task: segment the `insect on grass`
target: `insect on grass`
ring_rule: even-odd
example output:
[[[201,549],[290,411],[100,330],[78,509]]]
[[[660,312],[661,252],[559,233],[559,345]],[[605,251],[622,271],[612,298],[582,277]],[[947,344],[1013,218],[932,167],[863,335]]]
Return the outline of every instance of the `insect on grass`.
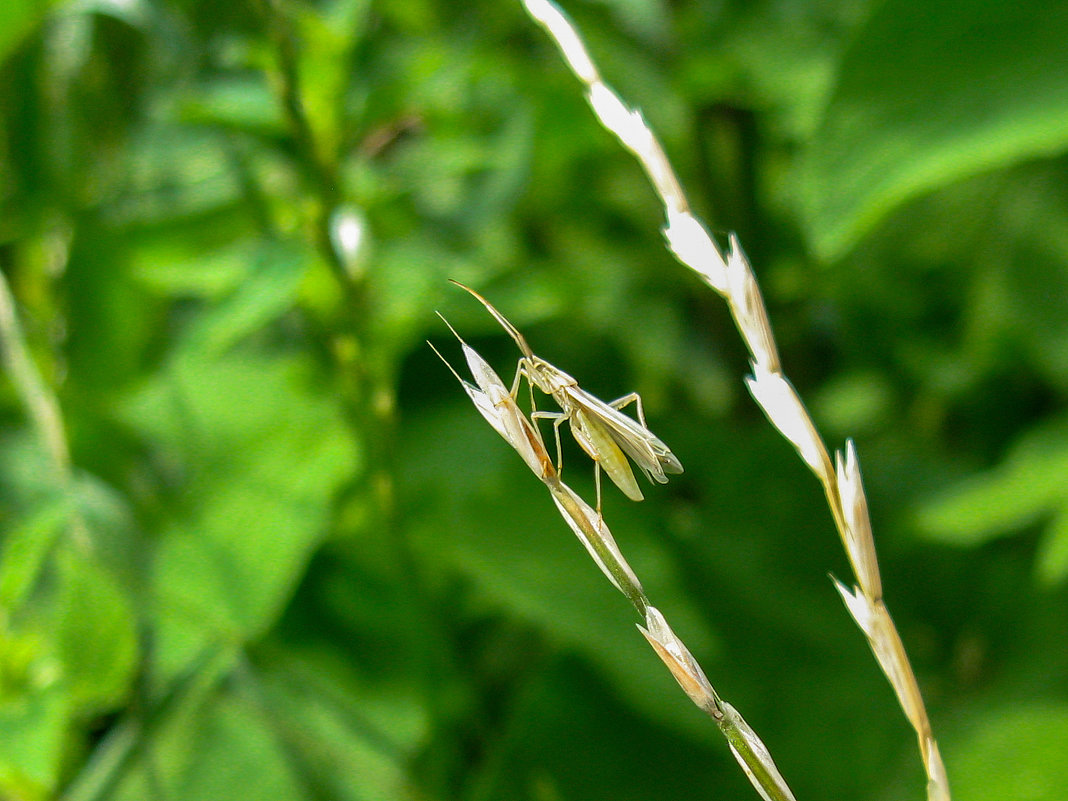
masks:
[[[477,299],[503,327],[516,343],[522,353],[510,393],[515,398],[522,378],[526,377],[531,393],[531,403],[534,408],[533,387],[551,396],[560,408],[561,412],[533,411],[531,417],[553,420],[557,452],[557,471],[562,467],[559,427],[566,421],[580,447],[594,460],[598,512],[601,507],[600,472],[602,468],[627,497],[637,501],[643,499],[627,458],[631,458],[651,482],[666,483],[668,473],[677,474],[683,471],[682,465],[666,445],[647,428],[640,396],[634,392],[608,403],[604,402],[581,388],[574,378],[535,354],[519,331],[491,304],[476,291],[457,282],[451,281]],[[636,403],[639,421],[622,413],[621,409],[632,403]]]

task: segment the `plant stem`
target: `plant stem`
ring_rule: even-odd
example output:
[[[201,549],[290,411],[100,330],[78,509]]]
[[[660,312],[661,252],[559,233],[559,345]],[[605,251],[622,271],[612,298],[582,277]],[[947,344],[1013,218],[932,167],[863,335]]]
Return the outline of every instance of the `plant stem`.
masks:
[[[6,277],[0,270],[0,339],[4,354],[4,361],[17,392],[48,455],[58,484],[68,496],[73,494],[73,475],[69,447],[59,403],[55,395],[42,378],[30,355],[23,331],[18,319],[15,301]],[[79,547],[88,550],[91,545],[87,527],[75,503],[70,512],[70,531],[73,539]]]

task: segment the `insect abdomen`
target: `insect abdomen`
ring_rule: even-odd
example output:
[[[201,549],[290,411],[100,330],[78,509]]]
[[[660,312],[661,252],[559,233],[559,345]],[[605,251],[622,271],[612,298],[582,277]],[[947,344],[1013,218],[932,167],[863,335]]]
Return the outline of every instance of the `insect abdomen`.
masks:
[[[608,476],[627,497],[635,501],[641,501],[644,497],[637,483],[627,458],[606,429],[594,418],[587,414],[581,408],[575,408],[570,419],[572,432],[576,440],[586,453],[600,465]]]

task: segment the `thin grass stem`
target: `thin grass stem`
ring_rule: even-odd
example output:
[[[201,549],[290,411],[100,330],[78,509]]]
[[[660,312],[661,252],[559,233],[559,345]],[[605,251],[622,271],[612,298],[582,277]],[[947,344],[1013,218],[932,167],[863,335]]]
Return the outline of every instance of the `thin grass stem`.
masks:
[[[822,485],[837,530],[847,552],[858,585],[851,591],[839,582],[838,587],[852,616],[865,634],[883,672],[887,676],[917,736],[927,779],[928,801],[950,801],[948,782],[917,683],[898,633],[883,602],[874,544],[853,442],[847,442],[845,458],[839,453],[833,463],[809,413],[783,372],[764,302],[750,265],[733,234],[724,254],[698,218],[694,215],[660,143],[638,110],[630,109],[602,79],[575,26],[551,0],[521,0],[530,16],[550,34],[571,70],[585,86],[587,99],[598,121],[638,159],[663,204],[666,221],[663,231],[668,247],[680,262],[694,270],[712,289],[725,298],[752,359],[753,374],[745,382],[772,424],[791,442]]]

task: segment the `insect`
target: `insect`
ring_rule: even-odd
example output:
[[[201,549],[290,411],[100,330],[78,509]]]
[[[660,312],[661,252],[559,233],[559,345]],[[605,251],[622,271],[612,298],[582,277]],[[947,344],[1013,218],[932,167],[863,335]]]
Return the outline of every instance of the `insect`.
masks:
[[[594,460],[598,512],[601,507],[600,469],[604,469],[610,478],[628,498],[638,501],[644,499],[627,459],[628,455],[652,482],[667,483],[667,473],[677,474],[683,472],[682,465],[666,445],[647,429],[640,396],[634,392],[607,404],[581,388],[573,377],[534,354],[523,336],[498,310],[476,291],[457,282],[451,282],[473,295],[496,319],[516,343],[522,353],[510,393],[515,398],[522,378],[526,377],[531,393],[531,403],[534,407],[533,387],[554,398],[562,412],[533,411],[530,417],[552,419],[557,451],[557,471],[562,468],[559,427],[566,421],[580,447]],[[622,413],[621,409],[632,403],[637,405],[638,421]]]

